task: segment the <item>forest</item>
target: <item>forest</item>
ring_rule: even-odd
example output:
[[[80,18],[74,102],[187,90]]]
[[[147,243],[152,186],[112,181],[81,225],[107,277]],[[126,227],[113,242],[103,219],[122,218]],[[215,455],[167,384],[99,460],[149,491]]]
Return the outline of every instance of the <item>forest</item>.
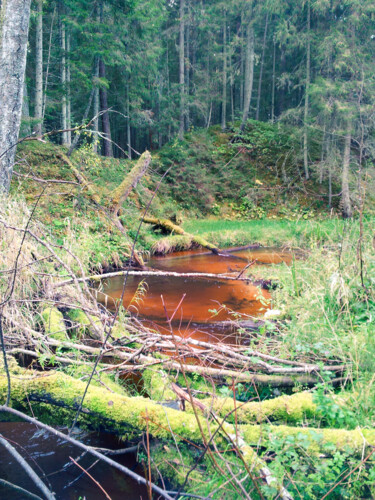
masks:
[[[375,499],[375,3],[365,0],[0,0],[0,497],[6,499],[90,500],[94,499],[319,500]]]

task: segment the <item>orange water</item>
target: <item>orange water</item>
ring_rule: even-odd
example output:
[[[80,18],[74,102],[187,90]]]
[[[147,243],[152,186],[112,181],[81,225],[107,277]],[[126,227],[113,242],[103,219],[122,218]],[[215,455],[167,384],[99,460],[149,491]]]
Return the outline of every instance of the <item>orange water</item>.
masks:
[[[169,332],[170,327],[168,320],[173,317],[172,326],[174,333],[183,336],[190,336],[200,340],[211,341],[220,340],[235,341],[232,328],[222,328],[220,322],[235,318],[234,313],[245,319],[262,315],[270,307],[271,297],[269,291],[261,289],[250,282],[238,280],[232,281],[210,278],[194,278],[163,276],[152,276],[148,277],[128,276],[123,301],[124,306],[131,312],[161,332]],[[273,249],[250,249],[242,248],[231,252],[226,256],[219,256],[203,251],[196,250],[159,257],[154,257],[146,264],[149,268],[183,273],[192,272],[202,272],[215,274],[230,273],[236,275],[250,263],[252,267],[274,263],[290,263],[293,257],[290,253]],[[99,299],[107,304],[109,308],[114,308],[116,303],[121,297],[124,277],[116,277],[102,282]],[[138,289],[141,285],[143,292]]]

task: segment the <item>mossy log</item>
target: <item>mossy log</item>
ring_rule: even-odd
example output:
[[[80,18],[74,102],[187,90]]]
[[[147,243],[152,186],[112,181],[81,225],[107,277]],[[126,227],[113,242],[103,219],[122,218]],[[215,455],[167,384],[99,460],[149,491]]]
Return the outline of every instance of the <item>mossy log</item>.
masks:
[[[86,189],[89,196],[94,203],[99,206],[101,205],[101,200],[99,195],[92,185],[80,171],[75,167],[70,159],[63,153],[59,153],[58,156],[61,159],[69,166],[77,180],[81,184],[82,188]]]
[[[129,195],[132,189],[136,187],[141,178],[145,175],[151,163],[151,156],[150,152],[146,151],[139,158],[134,166],[121,183],[114,191],[112,197],[110,204],[110,208],[113,213],[117,214],[120,208],[120,206],[126,199]]]
[[[305,419],[316,418],[320,416],[317,406],[314,402],[312,393],[307,392],[300,392],[293,395],[285,395],[260,402],[251,401],[246,403],[228,398],[217,397],[200,399],[200,403],[204,405],[207,412],[213,411],[220,417],[226,417],[228,421],[242,423],[259,423],[273,421],[288,423],[297,423],[301,422]],[[186,410],[190,413],[193,411],[190,404],[186,404]]]
[[[98,338],[98,334],[93,327],[93,324],[101,328],[102,324],[98,318],[90,317],[82,310],[77,308],[75,309],[70,309],[67,314],[68,317],[73,324],[78,338],[83,338],[86,334],[93,338]]]
[[[177,441],[185,440],[201,443],[202,438],[195,415],[168,408],[142,397],[129,397],[111,392],[105,388],[90,386],[84,404],[78,425],[99,429],[105,429],[127,437],[133,437],[147,431],[147,420],[150,434],[155,438],[170,439],[172,432]],[[85,387],[86,383],[60,372],[36,373],[30,370],[17,370],[17,376],[11,376],[11,402],[12,406],[28,413],[31,405],[33,413],[45,422],[60,425],[70,424],[72,416],[77,408]],[[319,429],[296,427],[281,425],[260,425],[241,424],[237,427],[247,445],[268,447],[273,437],[282,439],[291,436],[296,438],[300,436],[311,441],[311,449],[319,452],[325,444],[332,443],[339,449],[347,449],[355,453],[362,453],[365,446],[375,446],[375,430],[359,429],[354,430],[332,429]],[[217,422],[210,422],[203,414],[199,419],[207,442],[218,427]],[[0,378],[0,401],[5,401],[7,386],[6,378],[3,374]],[[225,421],[222,428],[226,434],[233,434],[233,426]],[[223,444],[226,440],[220,431],[217,436],[217,444]],[[266,412],[261,403],[258,408],[262,415]],[[51,404],[55,407],[51,413]]]
[[[203,238],[199,236],[193,235],[184,231],[181,227],[175,224],[169,219],[159,219],[151,216],[147,216],[142,220],[145,222],[153,225],[158,228],[161,228],[166,231],[173,234],[177,234],[183,236],[187,236],[191,238],[192,242],[199,246],[201,246],[208,249],[215,254],[219,254],[220,250],[214,245],[209,242]]]
[[[56,340],[61,341],[66,341],[68,338],[65,324],[63,314],[55,307],[47,306],[42,312],[41,314],[44,330],[47,336]]]

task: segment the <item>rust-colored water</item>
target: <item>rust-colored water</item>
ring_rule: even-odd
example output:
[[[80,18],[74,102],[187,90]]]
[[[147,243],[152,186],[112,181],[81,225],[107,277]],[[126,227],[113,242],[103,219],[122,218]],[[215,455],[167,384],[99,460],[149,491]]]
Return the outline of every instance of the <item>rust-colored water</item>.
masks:
[[[236,342],[231,328],[223,328],[220,322],[234,318],[233,313],[254,317],[261,315],[270,307],[271,296],[269,292],[245,281],[229,281],[217,279],[151,276],[143,279],[136,276],[128,276],[123,303],[132,314],[136,314],[150,326],[162,332],[169,332],[167,319],[173,317],[173,329],[176,334],[206,341],[218,341]],[[290,253],[273,249],[256,249],[244,248],[236,249],[227,256],[219,256],[199,250],[178,253],[161,257],[154,257],[147,263],[148,267],[160,270],[179,272],[203,272],[215,274],[228,273],[238,273],[251,261],[253,266],[284,262],[289,264],[293,258]],[[124,277],[117,277],[102,282],[101,292],[98,298],[112,308],[121,297]]]

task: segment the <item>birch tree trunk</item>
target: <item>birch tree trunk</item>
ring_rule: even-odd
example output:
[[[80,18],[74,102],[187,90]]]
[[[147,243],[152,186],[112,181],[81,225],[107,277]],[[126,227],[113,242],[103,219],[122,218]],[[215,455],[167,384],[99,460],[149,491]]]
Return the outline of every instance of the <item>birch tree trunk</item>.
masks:
[[[43,119],[43,0],[38,0],[37,7],[36,34],[36,48],[35,71],[35,117],[38,121],[35,127],[35,131],[37,135],[42,135]]]
[[[1,5],[0,61],[0,107],[1,111],[0,130],[0,191],[8,193],[12,175],[15,152],[15,145],[18,139],[22,112],[24,80],[25,72],[31,0],[8,0]]]
[[[263,72],[264,66],[264,62],[266,45],[267,37],[268,23],[269,15],[267,11],[264,32],[262,50],[260,69],[258,85],[257,105],[256,108],[256,120],[259,120],[260,106],[261,95],[262,83]]]
[[[254,51],[254,32],[252,24],[252,20],[250,20],[246,31],[246,46],[245,55],[244,96],[244,104],[242,120],[240,130],[243,131],[245,127],[249,114],[253,87],[254,65],[254,60],[255,56]]]
[[[221,123],[221,127],[223,131],[226,129],[226,117],[227,95],[227,46],[226,48],[227,42],[227,37],[226,30],[227,32],[226,21],[226,11],[224,11],[223,32],[223,70],[222,93],[222,106]]]
[[[342,187],[341,202],[342,214],[343,218],[352,218],[352,210],[350,198],[349,179],[350,156],[351,140],[351,132],[349,126],[348,127],[347,135],[345,137],[345,144],[343,161],[342,176]]]
[[[179,138],[183,139],[185,128],[185,50],[184,46],[185,40],[184,41],[185,35],[185,0],[180,0],[180,10],[179,15],[180,15],[179,38],[179,73],[180,95],[180,113],[179,134]]]
[[[306,78],[305,95],[304,118],[304,130],[303,141],[304,161],[304,165],[305,177],[307,181],[309,179],[308,156],[308,127],[309,103],[310,75],[310,60],[311,44],[310,35],[311,17],[310,0],[308,0],[307,5],[307,38],[306,61]]]

